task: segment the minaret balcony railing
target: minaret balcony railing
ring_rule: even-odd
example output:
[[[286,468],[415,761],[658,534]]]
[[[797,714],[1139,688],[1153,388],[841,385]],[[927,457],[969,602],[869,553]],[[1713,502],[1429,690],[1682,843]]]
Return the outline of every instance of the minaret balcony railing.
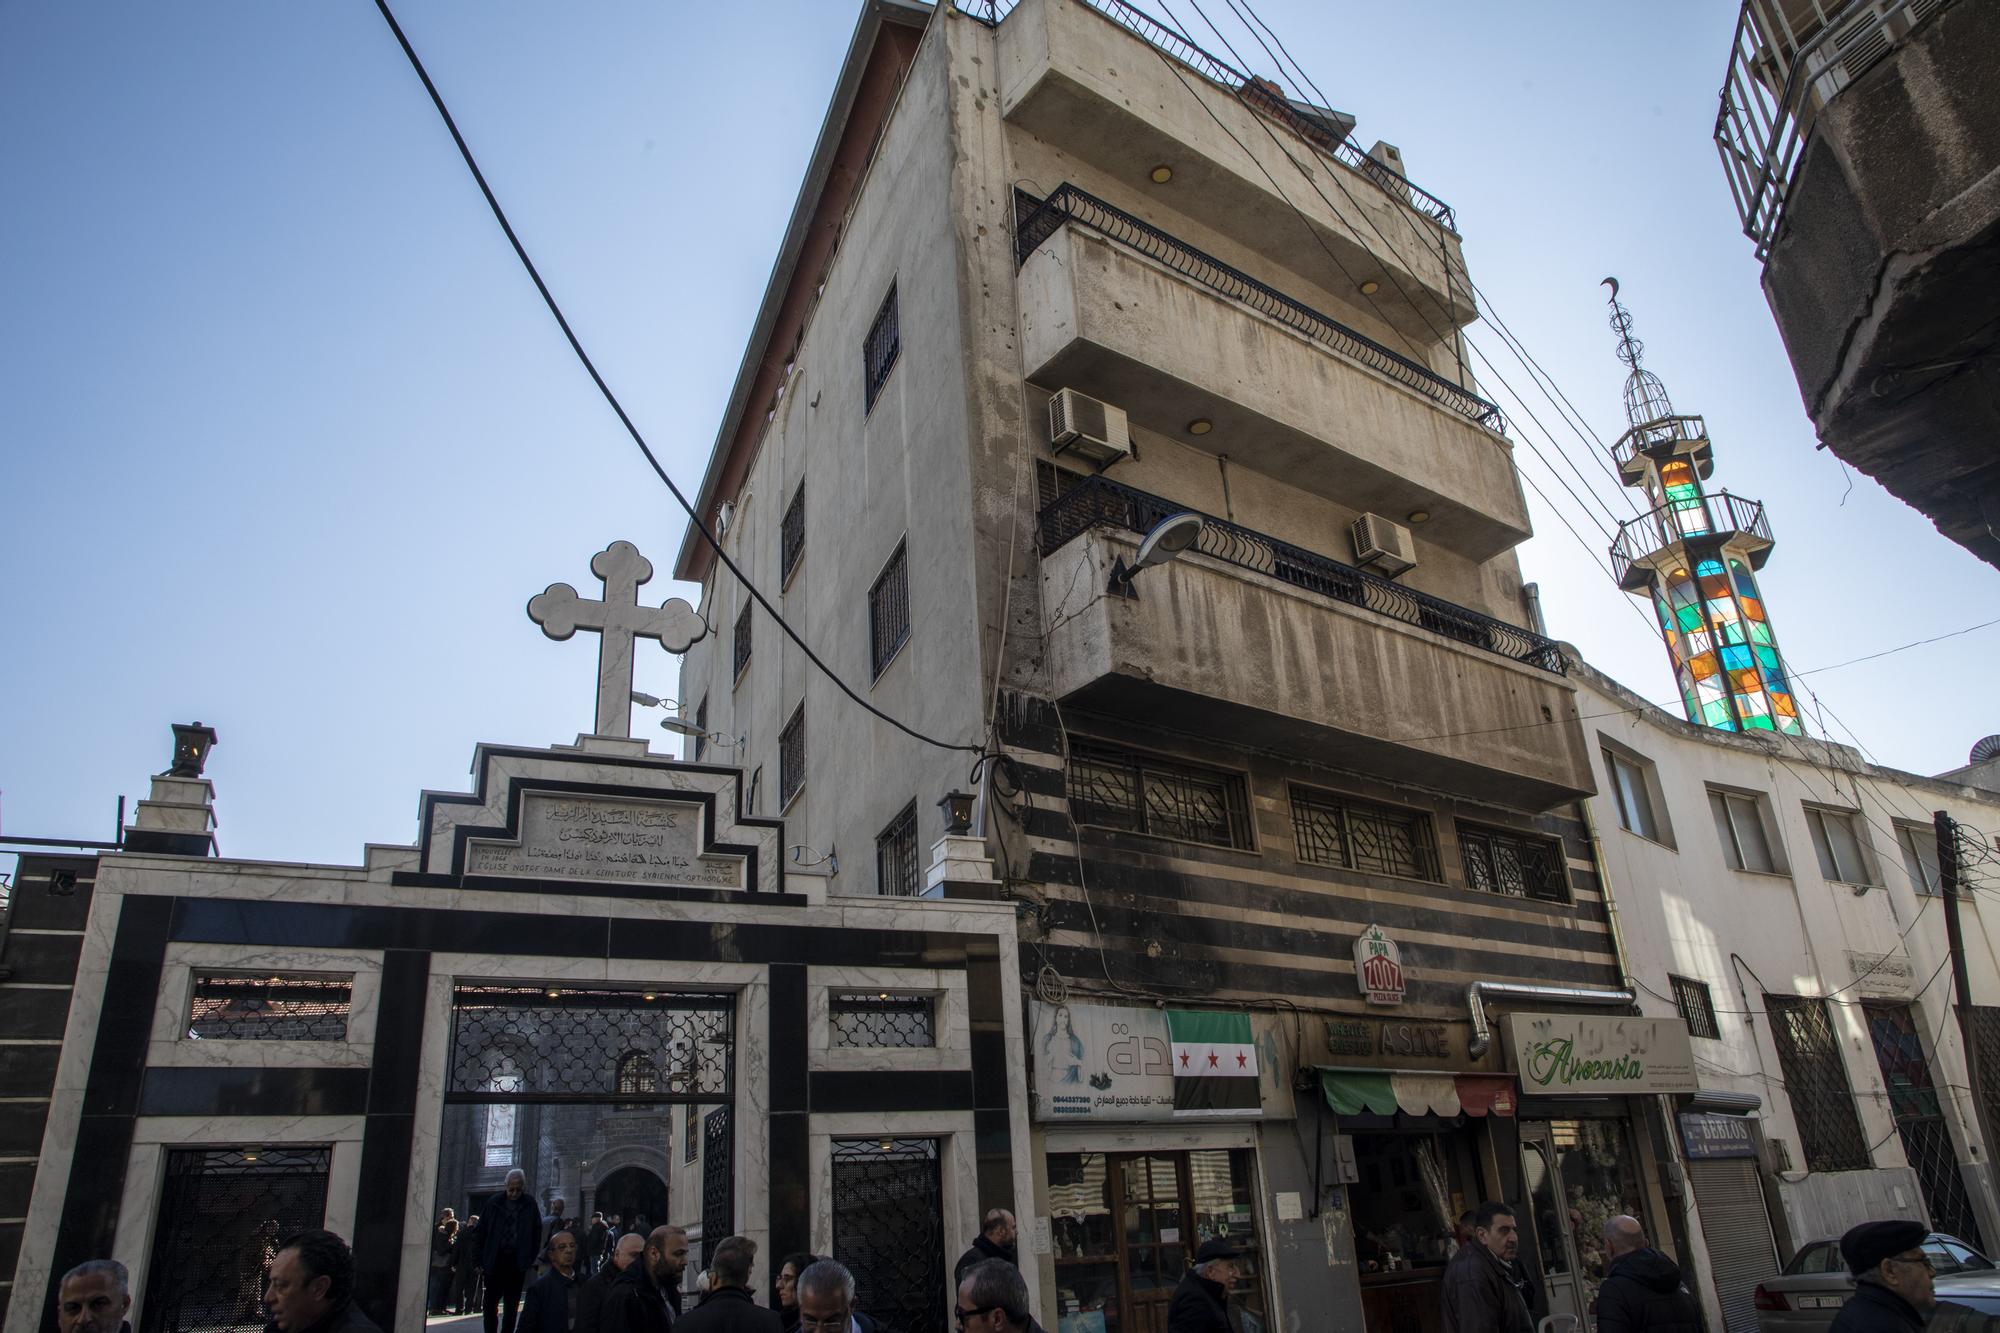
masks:
[[[1532,632],[1205,513],[1192,551],[1325,597],[1352,604],[1463,644],[1557,674],[1567,674],[1561,650],[1553,641]],[[1039,511],[1038,548],[1045,557],[1092,528],[1107,527],[1143,535],[1168,516],[1199,511],[1098,476],[1083,479]]]
[[[1016,191],[1016,265],[1023,265],[1065,223],[1081,226],[1140,252],[1189,279],[1280,322],[1348,358],[1381,373],[1441,405],[1497,433],[1506,429],[1500,408],[1425,367],[1146,222],[1066,182],[1042,201],[1023,191]]]
[[[1713,469],[1712,452],[1703,417],[1696,415],[1673,415],[1648,421],[1629,430],[1613,444],[1611,451],[1622,477],[1628,485],[1643,479],[1649,460],[1680,454],[1689,456],[1700,476],[1706,478]]]
[[[1651,566],[1639,564],[1680,543],[1697,542],[1718,547],[1736,539],[1750,543],[1753,565],[1760,565],[1773,539],[1763,503],[1734,496],[1726,491],[1682,501],[1671,501],[1622,524],[1610,551],[1614,573],[1628,591],[1644,586],[1650,577]]]

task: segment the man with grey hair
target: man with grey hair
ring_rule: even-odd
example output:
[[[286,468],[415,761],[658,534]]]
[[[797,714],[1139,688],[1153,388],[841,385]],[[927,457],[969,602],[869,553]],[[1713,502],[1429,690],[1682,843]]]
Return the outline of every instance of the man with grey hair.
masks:
[[[534,1266],[542,1248],[542,1216],[528,1192],[524,1173],[519,1168],[508,1171],[503,1191],[490,1197],[481,1209],[480,1266],[484,1281],[483,1333],[514,1333],[525,1281]]]
[[[1017,1266],[1001,1257],[982,1261],[967,1269],[958,1285],[955,1304],[955,1316],[959,1327],[967,1333],[1044,1333],[1027,1309],[1029,1298],[1026,1281]]]
[[[755,1305],[751,1295],[751,1279],[757,1247],[755,1242],[744,1236],[730,1236],[717,1244],[709,1266],[710,1287],[697,1306],[676,1321],[676,1333],[783,1333],[782,1321],[775,1311]]]
[[[1597,1333],[1701,1333],[1702,1323],[1699,1307],[1683,1285],[1681,1271],[1670,1258],[1650,1246],[1641,1223],[1629,1215],[1610,1217],[1603,1231],[1608,1262],[1593,1310]]]
[[[130,1333],[130,1325],[125,1322],[130,1309],[129,1276],[125,1265],[115,1259],[86,1260],[63,1275],[59,1288],[57,1316],[59,1333]]]
[[[799,1333],[879,1333],[880,1325],[871,1317],[854,1308],[856,1286],[852,1273],[838,1261],[825,1259],[813,1262],[800,1272],[797,1282]]]

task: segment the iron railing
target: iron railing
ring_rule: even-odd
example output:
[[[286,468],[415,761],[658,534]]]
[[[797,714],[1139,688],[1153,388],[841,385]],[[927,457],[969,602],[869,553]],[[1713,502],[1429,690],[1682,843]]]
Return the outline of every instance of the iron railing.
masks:
[[[917,811],[914,799],[877,837],[878,894],[884,896],[917,896],[920,880]]]
[[[1623,523],[1610,550],[1614,574],[1622,584],[1634,562],[1683,540],[1743,533],[1771,542],[1772,534],[1763,504],[1722,491],[1687,501],[1671,501]]]
[[[1142,220],[1066,182],[1043,201],[1017,189],[1017,263],[1022,264],[1065,223],[1080,225],[1136,250],[1220,294],[1244,304],[1405,385],[1454,412],[1497,432],[1505,429],[1499,408],[1425,367]]]
[[[1700,445],[1692,453],[1692,460],[1705,477],[1712,468],[1712,449],[1708,443],[1704,418],[1698,415],[1673,415],[1652,420],[1626,431],[1611,447],[1612,456],[1621,473],[1638,457],[1665,446],[1681,443]]]
[[[1343,601],[1470,646],[1559,675],[1567,670],[1557,643],[1524,629],[1204,513],[1204,524],[1192,548],[1203,555],[1242,567],[1314,593]],[[1168,516],[1197,511],[1096,475],[1081,481],[1039,511],[1038,546],[1044,557],[1084,532],[1097,527],[1114,527],[1142,535]]]
[[[1456,235],[1453,208],[1361,149],[1350,136],[1332,134],[1326,125],[1303,114],[1287,100],[1192,41],[1183,34],[1123,0],[1082,0],[1086,5],[1171,58],[1236,95],[1248,98],[1315,148],[1364,176],[1377,188]],[[1019,0],[960,0],[960,10],[994,27],[1015,8]]]
[[[1754,242],[1758,259],[1765,259],[1783,223],[1789,189],[1805,141],[1824,106],[1892,50],[1908,28],[1947,0],[1853,0],[1829,16],[1818,3],[1806,8],[1803,23],[1793,23],[1780,0],[1745,0],[1735,31],[1713,135],[1745,234]]]

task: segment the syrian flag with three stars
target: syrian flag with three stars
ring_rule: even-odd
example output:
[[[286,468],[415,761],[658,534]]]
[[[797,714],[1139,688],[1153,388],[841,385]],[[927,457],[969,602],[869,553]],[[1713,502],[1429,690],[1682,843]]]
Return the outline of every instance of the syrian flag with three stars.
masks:
[[[1168,1010],[1167,1015],[1172,1052],[1176,1116],[1253,1116],[1262,1112],[1257,1060],[1249,1014],[1240,1012]]]

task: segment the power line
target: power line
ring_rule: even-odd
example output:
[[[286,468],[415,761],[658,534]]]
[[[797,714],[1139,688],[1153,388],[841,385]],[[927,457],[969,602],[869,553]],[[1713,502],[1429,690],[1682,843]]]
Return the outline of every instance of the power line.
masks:
[[[913,728],[871,703],[854,689],[819,656],[724,550],[720,542],[667,472],[582,345],[576,333],[521,242],[437,88],[385,0],[376,0],[376,5],[422,83],[503,232],[578,359],[656,475],[663,482],[717,558],[800,649],[811,664],[863,710],[918,741],[944,750],[986,756],[987,747],[939,740]]]

